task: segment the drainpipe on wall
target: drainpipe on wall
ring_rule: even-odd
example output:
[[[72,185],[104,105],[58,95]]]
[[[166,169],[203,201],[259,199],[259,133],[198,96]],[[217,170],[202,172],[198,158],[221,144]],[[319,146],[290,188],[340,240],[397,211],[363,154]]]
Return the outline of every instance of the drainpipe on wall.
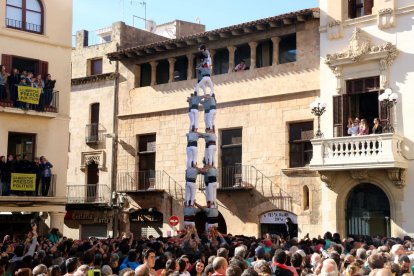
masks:
[[[115,134],[112,140],[112,158],[111,163],[112,161],[111,172],[111,195],[116,192],[117,168],[117,159],[118,141],[117,143],[118,135],[118,118],[117,120],[118,112],[118,105],[119,83],[119,61],[117,60],[115,64],[115,77],[114,84],[113,119],[113,133]],[[115,212],[113,218],[113,235],[114,237],[118,236],[119,231],[119,222],[118,224],[119,212],[118,199],[116,195],[116,197],[112,198],[112,208]],[[119,43],[116,44],[117,52],[119,49]]]

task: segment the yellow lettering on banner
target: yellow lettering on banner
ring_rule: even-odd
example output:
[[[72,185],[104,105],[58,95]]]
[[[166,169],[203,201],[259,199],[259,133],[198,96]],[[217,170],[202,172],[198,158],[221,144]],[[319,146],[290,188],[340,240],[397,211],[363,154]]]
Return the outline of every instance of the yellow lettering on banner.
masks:
[[[42,90],[41,88],[37,88],[26,86],[18,86],[18,101],[33,104],[39,104],[39,101]]]
[[[11,176],[11,190],[20,191],[35,191],[36,185],[36,174],[28,174],[16,173],[12,173]]]

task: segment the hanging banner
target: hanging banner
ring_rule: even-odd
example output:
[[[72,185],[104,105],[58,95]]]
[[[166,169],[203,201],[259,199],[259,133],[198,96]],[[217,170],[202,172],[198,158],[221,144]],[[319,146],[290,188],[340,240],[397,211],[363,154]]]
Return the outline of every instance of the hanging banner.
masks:
[[[36,174],[29,174],[15,173],[11,173],[11,190],[18,191],[35,191],[36,185]]]
[[[297,224],[297,217],[295,214],[285,211],[270,211],[260,216],[260,223],[265,224],[285,224],[288,217],[292,220],[293,223]]]
[[[39,101],[42,90],[41,88],[36,88],[28,86],[18,86],[18,101],[33,104],[39,104]]]

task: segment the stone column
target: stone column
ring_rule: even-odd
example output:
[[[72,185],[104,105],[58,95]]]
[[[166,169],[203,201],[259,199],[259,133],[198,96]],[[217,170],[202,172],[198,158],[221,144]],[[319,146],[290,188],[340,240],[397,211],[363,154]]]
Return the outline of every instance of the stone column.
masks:
[[[158,63],[158,61],[152,61],[150,62],[151,68],[151,81],[150,85],[152,86],[156,85],[156,71]]]
[[[257,45],[258,43],[253,41],[248,43],[250,48],[250,68],[252,69],[256,68],[256,51]]]
[[[63,212],[52,212],[48,214],[50,215],[50,229],[55,228],[59,229],[60,233],[64,234],[63,233],[64,229],[64,221],[65,213]]]
[[[194,54],[188,54],[186,55],[188,60],[187,76],[187,80],[189,80],[193,78],[193,74],[194,60]]]
[[[169,65],[169,81],[167,82],[171,82],[170,83],[174,81],[174,70],[176,59],[174,58],[170,58],[168,59]]]
[[[233,70],[235,66],[235,52],[237,48],[234,46],[229,46],[227,47],[229,54],[229,64],[228,73],[231,73]]]
[[[276,65],[279,64],[279,44],[281,39],[278,37],[272,37],[271,40],[273,44],[273,58],[272,65]]]
[[[141,65],[136,65],[138,64],[134,65],[133,66],[134,83],[134,87],[140,87],[141,85]]]

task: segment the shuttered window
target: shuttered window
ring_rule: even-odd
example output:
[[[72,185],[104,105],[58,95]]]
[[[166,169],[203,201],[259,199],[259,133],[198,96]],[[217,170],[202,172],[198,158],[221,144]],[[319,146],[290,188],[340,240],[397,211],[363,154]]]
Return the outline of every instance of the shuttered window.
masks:
[[[312,145],[310,141],[313,137],[313,122],[303,122],[299,123],[293,123],[289,125],[289,135],[290,157],[290,168],[297,167],[303,167],[309,164],[312,157]]]

